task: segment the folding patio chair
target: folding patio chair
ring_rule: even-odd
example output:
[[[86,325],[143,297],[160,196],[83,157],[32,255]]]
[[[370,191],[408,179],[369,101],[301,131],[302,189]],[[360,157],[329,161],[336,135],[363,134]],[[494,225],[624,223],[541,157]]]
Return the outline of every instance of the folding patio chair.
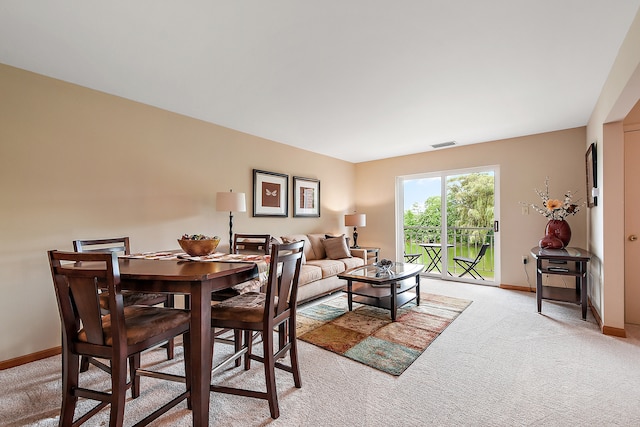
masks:
[[[484,243],[479,252],[475,258],[455,257],[453,258],[456,263],[465,270],[458,276],[461,277],[468,273],[475,279],[485,280],[479,273],[475,268],[481,260],[485,254],[490,245]]]

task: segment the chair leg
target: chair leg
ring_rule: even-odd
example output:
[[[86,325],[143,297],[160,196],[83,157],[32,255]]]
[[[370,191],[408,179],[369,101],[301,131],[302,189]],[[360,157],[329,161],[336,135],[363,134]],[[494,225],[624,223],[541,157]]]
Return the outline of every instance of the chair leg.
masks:
[[[121,361],[116,358],[112,363],[112,374],[111,378],[112,382],[112,390],[110,414],[110,426],[122,426],[123,424],[127,383],[127,360]],[[135,356],[130,359],[130,363],[134,360]],[[137,354],[139,362],[139,354]]]
[[[471,264],[464,263],[464,264],[458,261],[456,261],[457,264],[465,270],[457,277],[462,277],[467,274],[469,273],[471,276],[475,278],[471,272],[470,271],[472,268],[473,267],[469,265]]]
[[[190,333],[186,332],[183,336],[184,359],[185,369],[185,380],[186,390],[190,392],[192,388],[191,383],[191,360],[190,337]],[[190,411],[192,409],[191,392],[187,398],[187,407]]]
[[[477,280],[484,280],[484,277],[474,268],[472,268],[470,274]],[[476,276],[478,277],[474,276],[474,272]]]
[[[234,349],[235,353],[237,353],[241,350],[242,346],[242,331],[238,329],[234,329],[233,331],[234,337]],[[236,368],[241,366],[241,358],[239,357],[237,358],[236,358],[234,363]]]
[[[166,345],[167,353],[167,359],[171,361],[174,357],[174,347],[175,349],[174,339],[172,338],[173,339],[169,339]],[[167,296],[167,299],[164,304],[165,307],[172,308],[174,307],[174,295],[171,294]]]
[[[172,338],[173,339],[169,339],[166,344],[167,358],[168,360],[172,360],[174,357],[174,347],[175,349],[174,339]]]
[[[73,391],[78,387],[79,379],[79,356],[70,354],[63,348],[62,355],[62,402],[59,425],[62,426],[72,425],[73,419],[78,398],[74,395]]]
[[[80,371],[81,372],[86,372],[89,368],[89,363],[90,365],[89,358],[86,356],[81,356]]]
[[[141,357],[139,352],[129,358],[129,366],[130,374],[129,372],[131,383],[132,381],[131,392],[132,398],[137,398],[140,394],[140,377],[137,373],[137,369],[139,369],[141,364]]]
[[[247,348],[247,352],[244,356],[244,367],[245,371],[250,369],[252,349],[253,345],[253,332],[249,330],[245,330],[244,333],[244,344]]]
[[[279,416],[279,411],[277,393],[275,379],[275,364],[273,340],[273,331],[268,331],[272,333],[263,333],[263,360],[265,375],[266,388],[267,398],[269,405],[271,417],[276,420]]]
[[[289,352],[290,356],[290,361],[293,375],[294,379],[294,384],[296,388],[302,388],[301,379],[298,360],[297,341],[297,337],[295,327],[295,319],[292,319],[292,321],[288,322],[289,332],[290,348]]]

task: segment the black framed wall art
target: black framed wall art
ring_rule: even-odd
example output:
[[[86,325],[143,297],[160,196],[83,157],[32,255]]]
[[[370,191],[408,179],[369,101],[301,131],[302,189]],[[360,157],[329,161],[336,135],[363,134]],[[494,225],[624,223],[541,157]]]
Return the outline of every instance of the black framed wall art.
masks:
[[[594,191],[597,187],[597,168],[596,147],[595,143],[591,143],[586,153],[585,159],[586,163],[586,182],[587,204],[588,207],[592,207],[597,206],[597,197]]]
[[[288,175],[260,170],[253,169],[253,196],[254,201],[253,206],[253,216],[258,217],[262,216],[269,217],[288,217]]]
[[[293,176],[293,217],[320,217],[320,181],[315,179]]]

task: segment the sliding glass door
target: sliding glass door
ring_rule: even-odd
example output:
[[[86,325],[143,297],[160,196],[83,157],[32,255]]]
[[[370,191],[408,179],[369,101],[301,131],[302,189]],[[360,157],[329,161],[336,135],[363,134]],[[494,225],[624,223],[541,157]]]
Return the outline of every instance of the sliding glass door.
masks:
[[[425,264],[425,274],[443,279],[488,284],[500,283],[496,277],[496,265],[499,244],[498,240],[497,183],[498,167],[486,167],[455,171],[451,171],[399,177],[398,182],[398,245],[404,253],[405,261]]]

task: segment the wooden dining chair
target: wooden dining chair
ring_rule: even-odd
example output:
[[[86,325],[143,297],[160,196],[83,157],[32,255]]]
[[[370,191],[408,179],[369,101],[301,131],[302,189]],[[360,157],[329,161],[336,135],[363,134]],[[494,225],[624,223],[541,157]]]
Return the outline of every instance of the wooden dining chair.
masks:
[[[130,255],[130,246],[129,237],[120,237],[116,238],[94,239],[73,240],[74,251],[84,253],[111,252],[119,254]],[[121,292],[123,297],[123,302],[125,306],[138,305],[143,305],[152,306],[162,304],[166,307],[174,307],[174,296],[170,294],[156,293],[145,293],[125,290]],[[167,359],[173,359],[175,344],[173,338],[165,344],[167,351]],[[102,309],[107,311],[108,301],[108,292],[101,292],[99,296]],[[90,362],[97,366],[101,366],[95,360],[91,360],[83,357],[81,365],[81,373],[87,370]]]
[[[149,423],[190,395],[190,364],[189,329],[190,315],[188,311],[172,308],[144,306],[137,305],[125,307],[120,289],[120,277],[117,253],[89,253],[52,251],[48,255],[62,326],[62,402],[59,426],[74,426],[82,424],[106,406],[110,405],[110,426],[123,426],[126,391],[130,387],[132,397],[137,398],[140,393],[140,352],[180,335],[184,335],[185,355],[185,376],[182,380],[186,383],[186,391],[146,417],[140,424]],[[95,390],[84,387],[79,380],[80,356],[109,360],[110,366],[108,372],[111,378],[111,390]],[[99,402],[95,407],[73,421],[78,398],[85,398]],[[101,287],[108,291],[108,314],[104,314],[98,296]],[[156,373],[159,378],[170,379],[168,374]],[[127,361],[129,361],[130,382],[127,382]]]
[[[232,254],[259,255],[268,255],[270,250],[271,234],[255,234],[235,233],[233,241]],[[246,292],[255,291],[260,291],[266,279],[262,272],[259,278],[238,284],[232,287],[212,292],[212,301],[219,302],[239,295]],[[236,352],[239,351],[241,345],[240,330],[235,330],[231,336],[231,329],[225,328],[220,328],[213,331],[214,344],[216,342],[233,345]],[[236,359],[235,364],[239,367],[241,363],[240,359]],[[254,335],[258,336],[259,332]]]
[[[232,251],[234,254],[255,255],[269,255],[271,240],[271,234],[235,234],[233,238],[233,244]],[[266,281],[266,278],[260,278],[241,283],[230,288],[220,290],[212,293],[210,298],[214,301],[223,301],[226,299],[234,297],[250,290],[253,291],[258,287],[262,285],[261,281]]]
[[[295,387],[300,388],[301,382],[298,359],[296,329],[296,317],[298,282],[302,260],[304,241],[285,244],[272,244],[270,252],[271,257],[268,282],[264,293],[250,292],[228,299],[212,307],[212,326],[243,331],[243,341],[240,349],[228,359],[232,360],[244,357],[244,369],[250,369],[250,360],[256,360],[263,363],[266,383],[266,391],[262,391],[228,387],[223,385],[211,385],[211,391],[263,399],[268,400],[271,417],[275,419],[279,417],[279,411],[275,378],[275,368],[292,373]],[[263,356],[253,354],[252,347],[255,332],[260,332],[262,336]],[[277,327],[278,343],[277,352],[274,346],[274,331]],[[280,360],[288,354],[290,358],[290,365],[283,364]]]
[[[234,234],[232,250],[233,254],[258,255],[268,255],[270,250],[271,234]],[[220,290],[212,293],[212,301],[222,301],[248,291],[259,290],[256,288],[261,286],[261,279],[259,278],[236,285],[230,288]]]
[[[236,233],[234,236],[233,245],[233,253],[238,254],[257,254],[268,255],[270,250],[271,234],[240,234]]]

